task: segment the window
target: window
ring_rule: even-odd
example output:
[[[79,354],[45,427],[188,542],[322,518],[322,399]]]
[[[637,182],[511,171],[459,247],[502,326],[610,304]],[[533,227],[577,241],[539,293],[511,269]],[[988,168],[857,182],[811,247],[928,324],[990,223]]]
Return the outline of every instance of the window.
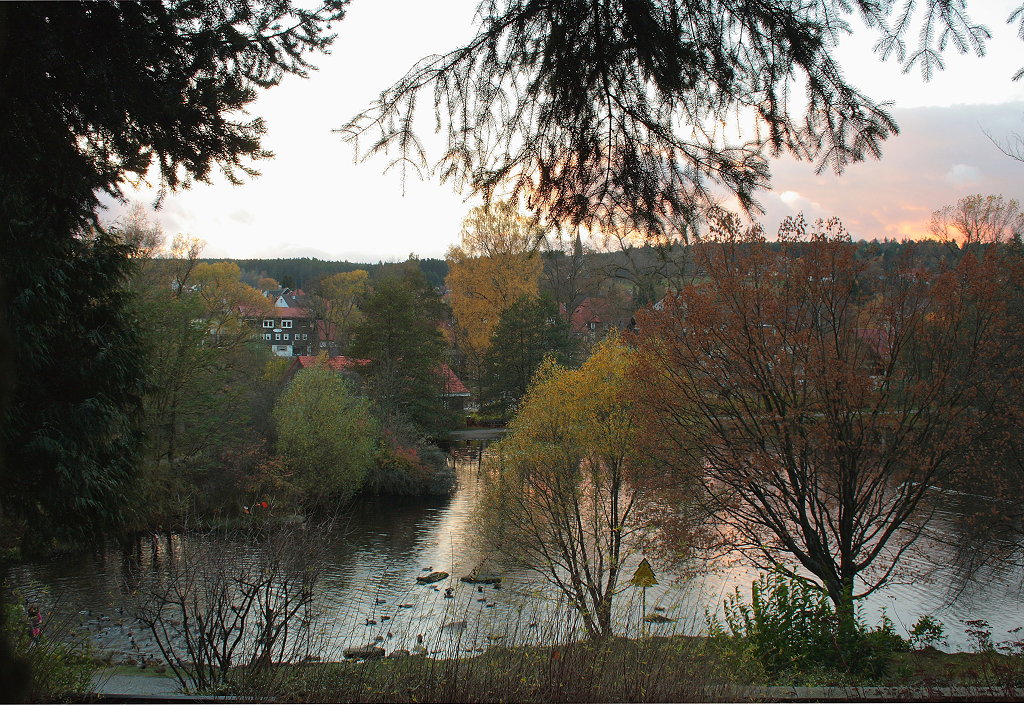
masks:
[[[274,320],[272,319],[264,319],[262,324],[264,328],[273,328],[274,326]]]
[[[289,340],[289,332],[288,334],[287,332],[283,334],[283,339],[285,340]]]
[[[272,335],[273,334],[267,333],[262,336],[264,340],[268,341],[272,340]]]
[[[594,331],[595,331],[597,326],[596,322],[592,321],[591,320],[588,324],[588,326],[589,330]]]
[[[280,340],[281,338],[281,334],[279,333],[275,333],[274,336],[275,336],[275,340]]]
[[[281,327],[284,328],[292,328],[292,320],[287,320],[283,319],[281,322]]]

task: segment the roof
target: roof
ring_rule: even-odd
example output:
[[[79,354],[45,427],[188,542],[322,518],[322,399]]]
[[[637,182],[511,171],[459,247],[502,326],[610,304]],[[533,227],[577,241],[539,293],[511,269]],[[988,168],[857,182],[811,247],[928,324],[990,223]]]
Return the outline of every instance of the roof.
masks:
[[[278,307],[267,313],[267,317],[280,318],[293,318],[300,319],[309,317],[309,312],[307,309],[296,307]]]
[[[460,379],[459,379],[446,363],[442,363],[439,371],[443,378],[445,389],[444,396],[470,396],[470,392]]]
[[[889,336],[886,330],[875,328],[858,328],[853,332],[863,341],[868,344],[869,348],[880,358],[887,358],[891,351]]]
[[[570,321],[573,332],[580,332],[588,328],[588,324],[592,322],[598,324],[602,322],[602,318],[598,310],[606,307],[606,303],[603,299],[586,298],[579,304],[573,312]]]

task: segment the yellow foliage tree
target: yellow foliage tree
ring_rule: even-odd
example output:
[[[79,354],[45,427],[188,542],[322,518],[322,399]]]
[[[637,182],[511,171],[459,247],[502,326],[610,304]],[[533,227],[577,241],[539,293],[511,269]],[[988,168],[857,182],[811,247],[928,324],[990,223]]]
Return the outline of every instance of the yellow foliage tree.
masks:
[[[333,274],[320,281],[316,288],[313,308],[319,317],[326,321],[330,329],[324,333],[333,334],[343,352],[347,349],[350,330],[362,322],[364,317],[358,303],[367,291],[369,274],[366,270],[359,269],[352,271]]]
[[[450,292],[450,304],[457,323],[457,341],[472,363],[478,364],[489,348],[492,335],[503,312],[522,296],[535,296],[538,291],[538,283],[542,270],[542,264],[536,250],[546,231],[535,219],[521,215],[512,203],[500,202],[472,209],[463,224],[461,245],[450,248],[447,254],[449,273],[445,282]]]
[[[621,590],[624,565],[654,535],[666,481],[645,450],[632,409],[625,396],[625,383],[630,354],[622,342],[613,337],[599,344],[580,370],[567,369],[549,361],[540,368],[511,425],[511,434],[494,446],[495,460],[478,519],[485,539],[494,549],[539,574],[565,595],[580,615],[588,635],[598,639],[612,634],[612,599]]]
[[[232,345],[253,339],[253,328],[246,323],[246,319],[269,313],[272,309],[270,302],[256,289],[241,281],[241,273],[238,265],[232,262],[200,263],[195,267],[191,280],[195,289],[195,294],[202,303],[204,324],[219,346]]]

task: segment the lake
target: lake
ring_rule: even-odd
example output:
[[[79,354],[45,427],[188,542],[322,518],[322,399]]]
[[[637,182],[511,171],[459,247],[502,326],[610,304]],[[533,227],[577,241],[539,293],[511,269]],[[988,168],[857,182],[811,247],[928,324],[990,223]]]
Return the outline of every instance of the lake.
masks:
[[[467,442],[452,451],[459,484],[451,498],[433,500],[380,498],[365,502],[323,537],[324,564],[316,595],[325,619],[317,621],[315,651],[322,658],[338,658],[345,647],[376,642],[388,650],[414,648],[421,638],[428,651],[472,653],[492,643],[537,642],[573,638],[580,633],[570,610],[535,574],[503,564],[500,557],[486,554],[473,542],[473,514],[480,488],[482,442]],[[157,657],[156,645],[133,618],[140,600],[135,592],[147,573],[159,572],[175,560],[187,559],[196,543],[215,541],[207,536],[145,536],[138,551],[126,553],[115,542],[97,547],[95,551],[16,566],[10,578],[26,598],[54,608],[60,620],[70,624],[98,648],[126,656]],[[954,506],[934,524],[938,543],[926,544],[907,561],[908,576],[864,600],[863,615],[873,625],[883,608],[903,631],[926,613],[945,623],[951,650],[968,649],[964,621],[980,618],[991,623],[995,640],[1009,639],[1009,631],[1024,624],[1019,575],[988,575],[952,597],[949,590],[953,574],[941,543],[942,532],[951,532],[956,515]],[[695,579],[682,579],[651,558],[659,583],[646,591],[646,606],[675,621],[652,626],[641,623],[641,589],[628,588],[617,598],[616,619],[619,634],[700,633],[705,627],[704,610],[718,611],[723,597],[738,586],[747,594],[757,572],[740,560],[710,568]],[[253,551],[241,540],[221,537],[214,548],[230,561],[255,561]],[[504,577],[500,587],[468,585],[458,578],[480,570]],[[415,578],[432,571],[447,571],[451,577],[432,585],[417,584]]]

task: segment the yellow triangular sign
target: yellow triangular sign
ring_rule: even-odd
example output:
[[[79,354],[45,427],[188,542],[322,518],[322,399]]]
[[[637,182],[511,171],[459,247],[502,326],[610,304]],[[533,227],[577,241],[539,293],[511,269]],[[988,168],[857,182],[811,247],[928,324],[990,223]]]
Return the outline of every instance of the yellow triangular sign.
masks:
[[[632,585],[645,588],[659,584],[648,561],[645,557],[639,565],[630,581]]]

